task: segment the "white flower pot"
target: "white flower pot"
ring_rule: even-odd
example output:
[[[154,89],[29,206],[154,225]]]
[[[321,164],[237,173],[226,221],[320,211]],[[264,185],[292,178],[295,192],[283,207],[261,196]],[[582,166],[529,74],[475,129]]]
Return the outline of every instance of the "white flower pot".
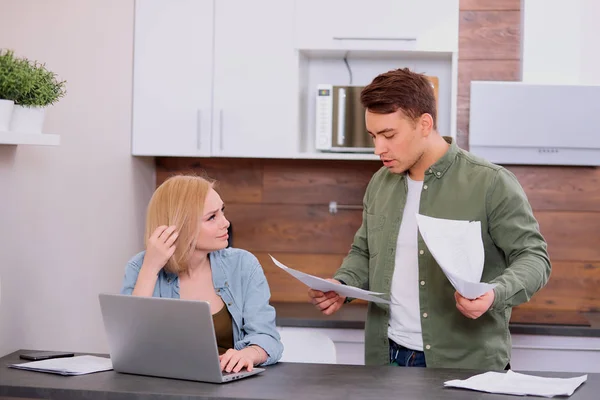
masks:
[[[5,132],[9,130],[11,119],[13,114],[14,102],[11,100],[0,99],[0,132]]]
[[[12,118],[9,131],[33,134],[41,134],[42,132],[43,124],[45,116],[45,108],[39,107],[27,107],[15,105],[13,111]]]

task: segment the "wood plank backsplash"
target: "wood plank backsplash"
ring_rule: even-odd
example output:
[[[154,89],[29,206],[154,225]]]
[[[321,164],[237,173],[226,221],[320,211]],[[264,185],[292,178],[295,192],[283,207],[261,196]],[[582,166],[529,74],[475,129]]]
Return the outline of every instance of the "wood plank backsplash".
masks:
[[[260,259],[271,288],[273,302],[306,302],[306,288],[273,265],[268,256],[270,254],[288,265],[322,277],[331,277],[348,251],[354,235],[361,222],[361,210],[341,210],[335,215],[329,214],[328,205],[330,201],[348,205],[360,205],[369,179],[380,166],[379,161],[297,160],[195,158],[157,158],[157,186],[174,173],[189,173],[204,174],[219,181],[217,188],[226,204],[226,214],[232,223],[234,246],[250,251]],[[600,256],[600,168],[564,167],[510,166],[527,193],[548,245],[553,268],[549,284],[522,308],[562,310],[600,311]],[[471,80],[518,80],[520,72],[520,0],[461,0],[457,131],[459,146],[468,148],[469,90]]]

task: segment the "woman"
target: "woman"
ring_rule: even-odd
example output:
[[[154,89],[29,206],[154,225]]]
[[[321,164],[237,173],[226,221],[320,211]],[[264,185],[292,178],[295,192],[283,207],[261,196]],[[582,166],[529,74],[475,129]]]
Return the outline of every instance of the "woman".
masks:
[[[168,179],[155,191],[148,205],[145,238],[146,250],[133,257],[127,265],[121,293],[142,296],[164,297],[206,301],[210,304],[221,362],[221,369],[227,372],[238,372],[245,367],[250,371],[257,365],[263,366],[275,363],[281,358],[283,348],[275,323],[275,309],[269,305],[270,291],[262,269],[257,259],[249,252],[239,249],[227,248],[229,223],[224,214],[224,204],[211,182],[200,177],[178,175]]]

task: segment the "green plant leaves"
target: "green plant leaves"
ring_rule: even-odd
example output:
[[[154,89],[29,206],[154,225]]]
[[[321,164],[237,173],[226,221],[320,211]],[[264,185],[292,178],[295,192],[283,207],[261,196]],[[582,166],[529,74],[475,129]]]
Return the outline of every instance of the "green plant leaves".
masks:
[[[44,107],[53,104],[66,94],[65,85],[66,81],[59,81],[55,73],[48,71],[44,65],[36,61],[32,62],[25,58],[18,58],[14,56],[14,52],[10,50],[0,50],[0,99],[12,100],[18,105],[33,107]]]

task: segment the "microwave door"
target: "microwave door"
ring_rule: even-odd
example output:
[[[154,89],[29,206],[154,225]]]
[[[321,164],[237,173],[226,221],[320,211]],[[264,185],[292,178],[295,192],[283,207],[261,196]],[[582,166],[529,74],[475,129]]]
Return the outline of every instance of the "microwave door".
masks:
[[[346,88],[338,88],[337,118],[338,123],[337,126],[337,138],[336,143],[337,147],[344,147],[345,143],[346,116]]]
[[[362,88],[358,87],[354,87],[352,91],[347,96],[347,103],[351,103],[347,106],[348,114],[346,120],[346,124],[347,128],[345,133],[346,137],[346,143],[345,145],[354,149],[358,152],[362,152],[371,153],[373,150],[373,142],[366,129],[365,114],[365,110],[361,103],[360,96]]]

